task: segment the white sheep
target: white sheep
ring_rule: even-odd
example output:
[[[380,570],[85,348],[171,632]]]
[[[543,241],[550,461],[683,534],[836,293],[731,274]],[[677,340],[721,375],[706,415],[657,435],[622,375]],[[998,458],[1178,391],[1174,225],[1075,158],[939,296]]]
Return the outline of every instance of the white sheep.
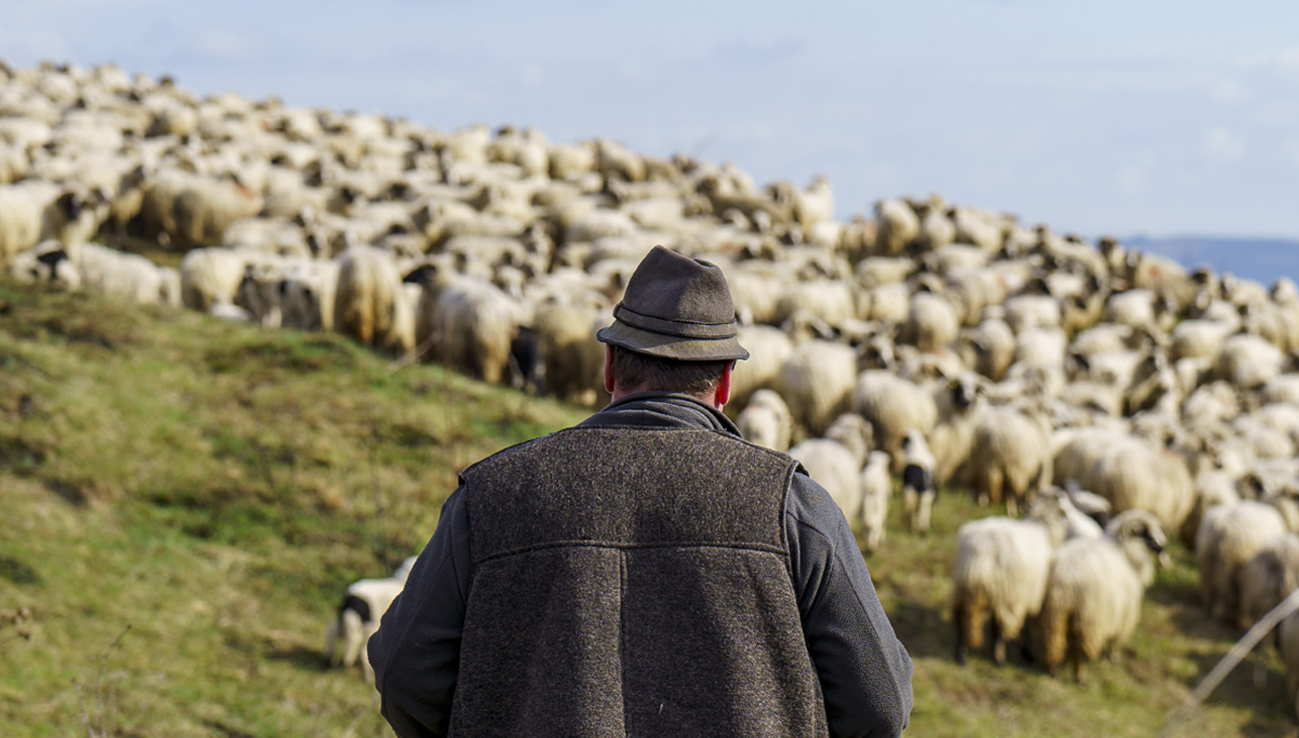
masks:
[[[970,455],[971,477],[980,502],[998,504],[1004,499],[1008,515],[1015,516],[1020,506],[1028,502],[1037,491],[1050,462],[1050,424],[1039,411],[1025,413],[1010,407],[994,407],[981,414],[974,429],[974,441]]]
[[[860,515],[862,504],[862,492],[859,460],[852,452],[837,441],[821,438],[814,438],[802,442],[789,450],[789,455],[800,462],[814,480],[824,487],[849,521],[856,520]]]
[[[1040,612],[1047,584],[1052,552],[1065,540],[1065,518],[1057,498],[1042,497],[1029,510],[1025,521],[1003,517],[991,517],[963,524],[958,531],[953,576],[953,602],[952,617],[957,639],[956,660],[964,665],[969,650],[983,648],[985,621],[992,614],[994,660],[1000,664],[1006,661],[1006,642],[1020,637],[1027,618]]]
[[[871,451],[868,456],[866,465],[861,474],[862,504],[861,517],[865,551],[869,553],[876,551],[884,544],[889,503],[892,492],[892,478],[889,472],[891,458],[888,453],[881,451]]]
[[[1216,364],[1216,372],[1219,378],[1230,382],[1240,389],[1249,390],[1266,384],[1276,378],[1281,372],[1284,356],[1278,348],[1260,337],[1247,334],[1236,334],[1225,339]]]
[[[893,468],[900,472],[904,468],[905,456],[902,450],[902,441],[908,431],[917,430],[922,434],[931,433],[937,420],[937,407],[931,394],[926,390],[887,371],[867,370],[858,377],[853,393],[853,409],[871,424],[876,447],[891,454],[893,458]]]
[[[852,348],[838,343],[814,339],[796,347],[781,368],[777,384],[778,390],[788,405],[795,422],[814,436],[823,433],[833,419],[848,409],[856,377],[856,355]]]
[[[82,287],[94,289],[114,298],[138,304],[169,304],[172,287],[169,275],[142,256],[120,252],[92,242],[68,247],[71,260],[79,275]]]
[[[904,326],[900,337],[903,342],[916,346],[920,351],[929,352],[937,351],[953,342],[959,334],[960,324],[955,308],[944,296],[921,292],[911,298],[907,321]]]
[[[354,339],[363,345],[406,351],[414,346],[403,346],[397,318],[403,296],[402,279],[395,262],[386,252],[370,246],[352,246],[338,257],[338,277],[335,299],[333,324],[336,330]]]
[[[430,267],[416,277],[424,287],[418,308],[416,334],[421,345],[429,344],[428,356],[492,384],[499,383],[505,375],[509,363],[511,345],[523,317],[519,305],[490,282],[452,274]],[[593,329],[593,323],[587,321],[586,331]]]
[[[1292,592],[1299,588],[1299,536],[1290,533],[1271,540],[1249,560],[1240,573],[1240,610],[1238,625],[1243,629],[1247,630]]]
[[[605,323],[596,311],[584,306],[554,303],[538,306],[533,315],[532,327],[537,337],[537,347],[541,362],[546,393],[554,397],[586,404],[594,404],[602,388],[605,348],[595,337],[596,330]],[[490,302],[503,308],[508,305],[494,295],[489,298],[484,293],[483,308]]]
[[[1100,495],[1112,503],[1116,512],[1138,509],[1147,510],[1155,514],[1164,529],[1178,530],[1195,505],[1195,490],[1184,459],[1174,452],[1154,446],[1146,440],[1133,436],[1109,445],[1096,463],[1078,479],[1082,486]]]
[[[1199,573],[1204,607],[1214,618],[1234,622],[1240,614],[1241,572],[1244,566],[1270,542],[1286,533],[1286,525],[1281,515],[1273,506],[1260,502],[1245,500],[1235,504],[1210,508],[1204,516],[1196,538],[1196,562]]]
[[[913,241],[920,236],[920,220],[912,208],[900,200],[881,200],[874,206],[878,225],[876,245],[886,256],[897,256]]]
[[[233,305],[247,265],[247,255],[234,250],[221,248],[201,248],[189,251],[182,261],[180,271],[182,303],[185,307],[203,312],[210,312],[214,305]]]
[[[788,336],[778,328],[762,325],[739,326],[737,339],[750,353],[750,359],[736,363],[731,379],[731,401],[738,406],[745,404],[750,396],[760,389],[777,386],[782,366],[795,349]]]
[[[1117,651],[1133,633],[1139,621],[1142,599],[1146,588],[1153,582],[1154,564],[1151,553],[1160,554],[1166,545],[1166,539],[1156,518],[1145,511],[1131,510],[1119,515],[1108,524],[1104,538],[1077,538],[1063,544],[1056,552],[1041,610],[1042,654],[1047,671],[1054,676],[1067,657],[1074,660],[1075,679],[1082,681],[1084,661],[1096,660],[1105,652],[1117,658]]]
[[[742,437],[751,442],[781,452],[788,450],[790,446],[793,422],[787,405],[777,392],[767,389],[753,392],[744,409],[738,416],[736,421]]]

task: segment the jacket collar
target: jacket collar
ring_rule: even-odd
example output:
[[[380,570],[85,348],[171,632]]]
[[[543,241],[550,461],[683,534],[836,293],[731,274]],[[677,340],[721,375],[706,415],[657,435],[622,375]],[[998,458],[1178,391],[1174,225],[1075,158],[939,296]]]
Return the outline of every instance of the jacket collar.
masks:
[[[629,394],[613,402],[578,425],[584,428],[629,427],[673,429],[701,429],[717,431],[739,436],[738,428],[732,421],[719,411],[694,397],[683,394],[657,391]]]

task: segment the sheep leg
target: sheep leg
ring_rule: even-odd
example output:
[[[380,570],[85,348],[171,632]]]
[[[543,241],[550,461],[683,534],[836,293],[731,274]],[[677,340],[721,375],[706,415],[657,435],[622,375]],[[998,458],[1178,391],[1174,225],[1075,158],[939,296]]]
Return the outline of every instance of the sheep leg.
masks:
[[[906,524],[908,532],[914,532],[916,525],[916,517],[918,497],[915,489],[908,487],[904,489],[904,520]]]
[[[993,643],[993,654],[994,662],[999,665],[1004,665],[1006,662],[1006,645],[1003,631],[998,620],[994,617],[991,622],[991,626]]]
[[[955,661],[962,666],[966,666],[968,646],[964,637],[970,616],[967,606],[962,602],[958,602],[953,609],[953,621],[956,631]]]
[[[986,475],[986,493],[991,504],[998,504],[1002,502],[1003,494],[1003,475],[999,469],[989,469]]]
[[[1071,634],[1069,648],[1069,659],[1073,660],[1074,674],[1074,678],[1077,683],[1082,684],[1084,679],[1084,655],[1081,641],[1081,637],[1077,634]]]
[[[932,512],[932,507],[936,494],[932,491],[926,491],[920,495],[918,519],[916,527],[920,534],[925,535],[929,532]]]

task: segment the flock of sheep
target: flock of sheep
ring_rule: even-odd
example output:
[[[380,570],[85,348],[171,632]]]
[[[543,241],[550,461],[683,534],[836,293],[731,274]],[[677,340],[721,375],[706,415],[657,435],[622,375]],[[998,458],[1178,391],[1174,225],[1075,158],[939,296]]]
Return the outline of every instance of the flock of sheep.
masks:
[[[411,360],[440,361],[483,379],[592,405],[602,400],[602,346],[594,339],[642,256],[657,243],[718,264],[725,270],[742,324],[740,340],[754,356],[734,370],[732,404],[745,437],[799,458],[862,530],[868,551],[882,548],[894,477],[901,476],[907,528],[925,534],[937,489],[966,489],[1009,513],[961,526],[953,577],[958,659],[982,645],[988,623],[997,660],[1035,618],[1039,655],[1050,671],[1116,650],[1137,626],[1141,600],[1168,534],[1195,548],[1206,604],[1214,616],[1247,626],[1299,584],[1299,373],[1299,291],[1288,277],[1265,286],[1128,249],[1109,238],[1096,244],[939,198],[880,200],[872,217],[836,222],[831,186],[820,177],[803,189],[782,181],[761,187],[734,165],[641,156],[608,139],[556,145],[533,129],[471,127],[449,133],[386,117],[248,101],[233,93],[200,99],[165,78],[47,64],[35,70],[0,69],[0,265],[17,279],[102,291],[134,302],[172,304],[265,326],[337,332]],[[95,237],[143,239],[185,254],[178,271],[91,242]],[[1279,629],[1294,694],[1299,688],[1298,616]]]

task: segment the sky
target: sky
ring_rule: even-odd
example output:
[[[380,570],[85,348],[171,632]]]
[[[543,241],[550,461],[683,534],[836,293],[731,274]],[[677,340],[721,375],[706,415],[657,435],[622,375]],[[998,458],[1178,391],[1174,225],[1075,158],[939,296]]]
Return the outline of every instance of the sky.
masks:
[[[183,2],[179,0],[5,0],[0,7],[0,58],[21,67],[47,59],[90,65],[111,60],[130,72],[171,73],[181,85],[205,94],[233,90],[255,99],[275,94],[289,104],[388,113],[447,130],[475,123],[532,125],[558,143],[605,135],[656,157],[681,151],[712,161],[733,161],[762,183],[783,178],[802,184],[823,173],[834,183],[838,216],[867,213],[878,198],[939,193],[952,202],[1017,213],[1025,222],[1088,235],[1199,235],[1299,239],[1299,2],[924,0],[888,4],[859,1],[789,3],[607,0],[603,3],[433,0]]]

